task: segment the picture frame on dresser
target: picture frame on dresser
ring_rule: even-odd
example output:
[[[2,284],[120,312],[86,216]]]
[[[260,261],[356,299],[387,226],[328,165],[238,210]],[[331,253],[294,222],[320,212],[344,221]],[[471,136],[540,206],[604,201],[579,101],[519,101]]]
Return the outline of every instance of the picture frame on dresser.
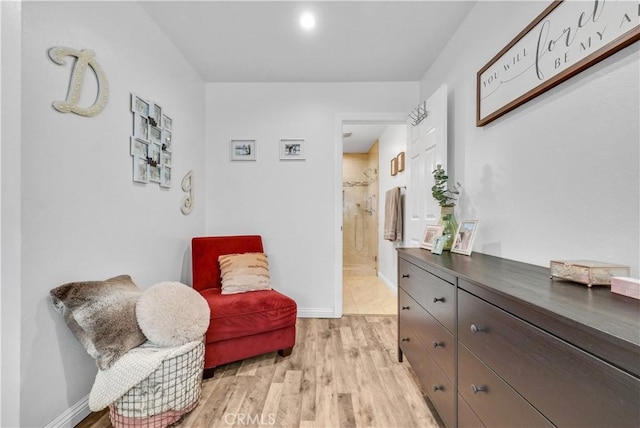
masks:
[[[445,244],[448,239],[447,236],[440,236],[436,238],[433,245],[433,249],[432,247],[431,252],[433,254],[439,255],[443,253],[444,247]]]
[[[476,220],[462,220],[459,225],[451,248],[451,252],[467,255],[471,255],[476,233],[478,221]]]
[[[433,250],[436,239],[442,235],[444,228],[442,225],[430,225],[426,226],[422,240],[419,246],[424,249]]]

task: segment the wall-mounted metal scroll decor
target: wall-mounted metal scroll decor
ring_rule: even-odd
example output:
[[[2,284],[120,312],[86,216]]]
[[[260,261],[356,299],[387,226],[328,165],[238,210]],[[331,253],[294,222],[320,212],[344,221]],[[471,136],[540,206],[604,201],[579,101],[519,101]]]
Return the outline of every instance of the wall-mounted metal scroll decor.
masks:
[[[193,209],[194,200],[193,193],[193,171],[189,171],[182,180],[181,186],[183,191],[187,193],[182,199],[181,208],[181,212],[185,215],[189,215]]]

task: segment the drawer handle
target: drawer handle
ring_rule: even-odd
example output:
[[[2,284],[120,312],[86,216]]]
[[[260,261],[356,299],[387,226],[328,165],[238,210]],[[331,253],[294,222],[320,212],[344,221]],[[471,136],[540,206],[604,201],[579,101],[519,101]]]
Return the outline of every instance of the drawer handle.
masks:
[[[402,338],[401,341],[404,342],[409,342],[410,340],[410,338]]]
[[[435,392],[439,391],[443,391],[444,389],[444,387],[440,385],[434,385],[433,387],[433,391]]]
[[[402,278],[408,278],[411,276],[408,274],[404,274],[403,273]]]
[[[475,324],[471,324],[471,328],[470,326],[471,332],[475,334],[475,333],[482,332],[486,331],[484,327],[480,326],[476,326]]]
[[[433,341],[435,342],[432,342],[433,347],[436,348],[440,347],[444,347],[444,342],[439,342]]]
[[[479,392],[485,392],[487,391],[487,387],[485,386],[477,386],[474,384],[472,384],[471,387],[473,394],[477,394]]]
[[[445,302],[445,297],[441,297],[439,298],[435,298],[433,299],[433,303],[441,302]]]
[[[402,308],[400,309],[404,310],[408,310],[411,308],[408,306],[402,306]]]

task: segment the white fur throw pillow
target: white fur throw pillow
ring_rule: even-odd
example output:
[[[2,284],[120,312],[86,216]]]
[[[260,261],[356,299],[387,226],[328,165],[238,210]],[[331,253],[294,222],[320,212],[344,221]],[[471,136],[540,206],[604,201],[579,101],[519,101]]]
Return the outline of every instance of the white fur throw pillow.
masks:
[[[165,347],[173,347],[182,345],[202,338],[208,328],[210,320],[210,309],[205,299],[196,291],[184,284],[177,282],[160,282],[143,291],[136,305],[136,314],[138,323],[142,331],[151,343]]]
[[[220,265],[221,279],[222,285],[221,294],[234,294],[262,290],[270,290],[271,286],[268,262],[266,254],[262,253],[244,253],[238,254],[221,255],[218,259]]]
[[[135,308],[137,300],[141,295],[141,291],[132,280],[129,275],[122,275],[102,281],[92,281],[68,283],[60,286],[50,291],[53,306],[63,317],[68,327],[92,357],[96,359],[97,366],[102,370],[106,370],[118,359],[131,349],[143,343],[146,339],[136,321]]]

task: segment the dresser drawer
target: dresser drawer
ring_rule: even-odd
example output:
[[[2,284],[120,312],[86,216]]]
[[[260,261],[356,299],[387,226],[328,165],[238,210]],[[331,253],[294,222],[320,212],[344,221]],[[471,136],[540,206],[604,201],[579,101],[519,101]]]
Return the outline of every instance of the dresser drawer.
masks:
[[[469,405],[484,425],[494,427],[553,427],[551,423],[512,388],[501,379],[490,369],[479,360],[464,346],[458,346],[458,362],[459,366],[458,379],[458,392]]]
[[[628,427],[640,427],[640,380],[514,316],[460,289],[458,295],[458,312],[459,318],[458,339],[557,426],[601,427],[605,426]]]
[[[412,264],[400,259],[399,262],[399,287],[405,291],[452,333],[455,327],[455,287],[451,284],[428,272]]]
[[[452,334],[447,331],[441,324],[403,290],[399,289],[398,293],[399,313],[399,318],[409,326],[423,346],[449,378],[453,381],[455,371],[454,369],[455,365],[454,348],[455,340]]]
[[[399,346],[415,373],[417,377],[442,419],[449,428],[455,426],[455,391],[452,383],[437,365],[416,338],[412,330],[400,318],[399,323]]]
[[[458,404],[458,428],[484,428],[485,426],[459,393],[457,402]]]

